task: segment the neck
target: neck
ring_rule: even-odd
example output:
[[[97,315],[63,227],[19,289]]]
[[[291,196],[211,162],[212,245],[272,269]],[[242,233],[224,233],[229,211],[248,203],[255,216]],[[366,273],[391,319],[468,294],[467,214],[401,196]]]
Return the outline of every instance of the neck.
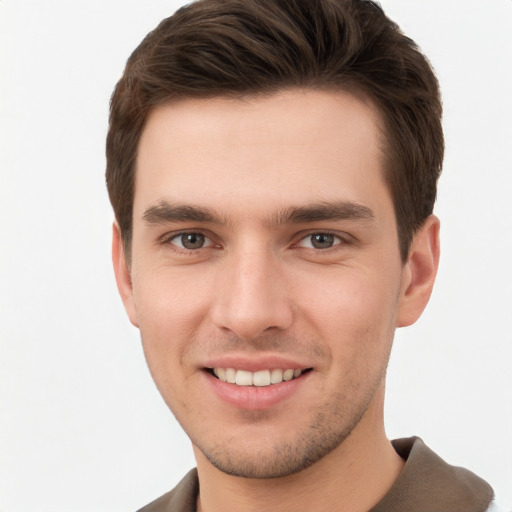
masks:
[[[237,477],[225,474],[213,466],[199,450],[195,448],[200,486],[200,494],[197,508],[198,512],[218,512],[228,510],[236,510],[240,512],[252,512],[277,508],[283,512],[300,512],[305,511],[325,512],[335,510],[349,510],[355,512],[363,512],[369,510],[384,497],[398,477],[403,467],[404,462],[397,454],[385,435],[382,416],[382,407],[377,407],[378,413],[368,411],[355,429],[336,449],[309,467],[295,474],[285,477],[273,479],[253,479]],[[383,393],[378,399],[383,406]]]

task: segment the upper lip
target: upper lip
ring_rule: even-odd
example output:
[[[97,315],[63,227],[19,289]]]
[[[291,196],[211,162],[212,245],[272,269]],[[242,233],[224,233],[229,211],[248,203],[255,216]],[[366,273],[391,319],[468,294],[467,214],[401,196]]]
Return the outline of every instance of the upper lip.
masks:
[[[279,355],[235,355],[233,354],[211,359],[204,363],[204,367],[209,369],[218,368],[233,368],[238,370],[242,370],[254,372],[265,370],[280,369],[298,369],[302,370],[312,368],[311,364],[305,363],[292,358]]]

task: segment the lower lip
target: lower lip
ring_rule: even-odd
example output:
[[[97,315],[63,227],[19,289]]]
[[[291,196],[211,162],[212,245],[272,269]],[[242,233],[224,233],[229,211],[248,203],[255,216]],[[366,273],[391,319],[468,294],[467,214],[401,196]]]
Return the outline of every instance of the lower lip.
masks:
[[[268,409],[288,399],[298,392],[299,390],[309,378],[312,372],[310,371],[292,380],[260,387],[254,386],[240,386],[222,381],[205,371],[204,373],[207,379],[208,384],[218,397],[223,401],[231,405],[241,409],[252,410],[261,410]]]

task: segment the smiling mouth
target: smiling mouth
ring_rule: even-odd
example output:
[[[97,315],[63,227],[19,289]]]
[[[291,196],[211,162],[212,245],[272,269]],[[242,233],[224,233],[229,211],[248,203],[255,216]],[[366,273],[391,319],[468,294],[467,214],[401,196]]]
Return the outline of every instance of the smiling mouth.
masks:
[[[228,383],[246,387],[250,386],[261,387],[270,386],[295,379],[312,370],[312,368],[302,369],[270,369],[253,372],[244,370],[239,370],[232,368],[207,368],[209,373],[220,380]]]

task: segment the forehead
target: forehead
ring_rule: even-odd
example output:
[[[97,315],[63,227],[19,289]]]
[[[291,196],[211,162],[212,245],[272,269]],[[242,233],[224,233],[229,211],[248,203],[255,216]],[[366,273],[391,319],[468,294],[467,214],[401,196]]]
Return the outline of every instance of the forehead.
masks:
[[[139,144],[134,211],[135,216],[156,201],[192,202],[206,206],[251,209],[256,213],[270,207],[272,203],[285,208],[287,202],[295,204],[340,200],[371,200],[372,196],[388,194],[383,178],[381,140],[378,115],[372,105],[347,93],[304,90],[291,90],[268,96],[256,96],[244,99],[215,98],[182,100],[157,107],[149,116]]]

